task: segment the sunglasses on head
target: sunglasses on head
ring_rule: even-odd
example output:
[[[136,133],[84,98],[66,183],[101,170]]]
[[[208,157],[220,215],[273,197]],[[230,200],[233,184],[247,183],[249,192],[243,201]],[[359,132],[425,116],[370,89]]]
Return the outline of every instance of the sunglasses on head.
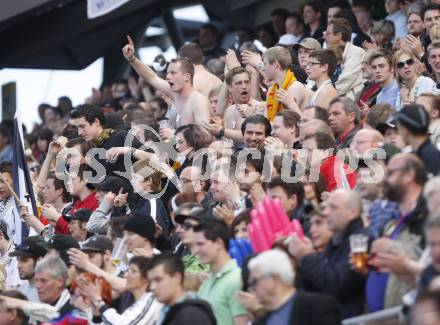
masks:
[[[405,61],[398,62],[396,66],[397,66],[398,69],[400,69],[404,68],[405,64],[409,66],[411,66],[415,63],[413,59],[411,58]]]

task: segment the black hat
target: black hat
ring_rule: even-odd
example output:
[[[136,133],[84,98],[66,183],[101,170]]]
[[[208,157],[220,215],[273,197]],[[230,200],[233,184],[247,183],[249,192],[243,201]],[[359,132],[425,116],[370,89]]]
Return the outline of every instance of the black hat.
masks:
[[[30,237],[28,238],[24,238],[22,243],[17,247],[16,247],[14,251],[9,254],[10,256],[27,257],[42,257],[46,254],[47,250],[41,245],[38,244],[38,242],[42,243],[43,239],[39,240],[35,240]]]
[[[422,133],[427,133],[429,126],[430,122],[430,118],[428,113],[422,105],[416,104],[409,105],[405,105],[396,115],[396,121],[402,125],[406,128],[411,132],[419,134]]]
[[[79,209],[73,213],[69,215],[65,215],[63,216],[66,221],[69,222],[73,220],[79,220],[83,222],[87,222],[89,219],[93,211],[89,209],[84,208],[80,208],[82,209]]]
[[[82,243],[81,248],[82,251],[84,251],[105,252],[107,250],[112,251],[113,249],[113,244],[110,238],[107,237],[102,235],[96,235],[89,238],[84,242]]]
[[[154,244],[155,240],[155,223],[152,217],[148,215],[141,214],[140,212],[134,212],[130,217],[124,224],[124,230],[133,232],[147,239],[150,243]]]
[[[67,251],[72,248],[76,248],[79,249],[80,247],[79,242],[69,235],[53,235],[48,242],[46,242],[41,246],[46,247],[49,249],[54,249],[58,252],[60,257],[67,266],[71,265],[70,264],[70,260]]]
[[[48,242],[41,243],[37,243],[48,249],[54,249],[58,251],[69,250],[67,249],[74,248],[80,248],[80,246],[77,240],[75,240],[72,236],[68,235],[66,235],[56,234],[51,237]]]
[[[188,213],[184,214],[177,214],[175,217],[175,221],[178,223],[183,224],[186,219],[192,219],[201,222],[209,218],[205,211],[206,210],[201,207],[193,207]]]
[[[125,193],[129,193],[133,192],[133,189],[129,181],[128,181],[124,178],[113,176],[105,176],[101,181],[94,183],[87,183],[86,187],[92,190],[111,191],[116,194],[118,193],[121,188],[123,188]]]

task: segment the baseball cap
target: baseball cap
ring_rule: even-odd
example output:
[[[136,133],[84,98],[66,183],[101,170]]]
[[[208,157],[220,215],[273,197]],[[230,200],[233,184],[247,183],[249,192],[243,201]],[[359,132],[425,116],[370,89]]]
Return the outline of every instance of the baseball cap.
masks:
[[[118,193],[121,187],[122,188],[123,188],[125,193],[128,193],[133,191],[132,187],[130,183],[130,182],[123,178],[114,176],[105,176],[103,179],[97,182],[93,183],[90,182],[86,185],[88,189],[95,190],[99,190],[108,192],[111,191],[114,193]]]
[[[288,46],[296,44],[296,38],[291,34],[285,34],[281,36],[278,42],[278,45],[284,46]]]
[[[80,248],[79,242],[72,237],[73,236],[67,235],[62,235],[56,234],[51,237],[48,242],[38,243],[38,244],[47,249],[53,249],[57,251],[60,257],[67,266],[71,265],[70,264],[70,260],[67,251],[72,248]]]
[[[79,220],[83,222],[87,222],[89,219],[93,211],[89,209],[84,208],[80,208],[82,209],[79,209],[73,213],[69,215],[65,215],[63,216],[66,221],[69,222],[73,220]]]
[[[409,104],[411,105],[406,105],[396,114],[395,119],[396,122],[402,125],[410,131],[416,133],[427,133],[429,126],[430,122],[430,118],[428,113],[422,105],[416,104]]]
[[[176,214],[175,219],[177,223],[183,224],[186,219],[192,219],[201,222],[209,218],[208,214],[207,214],[205,209],[201,207],[193,207],[188,213],[184,214],[180,213]]]
[[[102,235],[96,235],[89,238],[84,242],[82,243],[81,248],[82,251],[84,251],[105,252],[107,250],[112,251],[113,249],[113,244],[110,238],[107,237]]]
[[[47,247],[49,249],[54,249],[58,251],[62,251],[67,250],[71,248],[80,248],[80,246],[77,240],[76,240],[71,236],[70,235],[66,235],[56,234],[51,237],[48,242],[44,242],[42,245]]]
[[[310,38],[304,38],[299,44],[295,44],[294,47],[294,49],[298,50],[299,47],[302,47],[309,50],[319,50],[321,49],[321,45],[316,39]]]
[[[40,240],[36,239],[31,239],[31,237],[28,238],[24,238],[22,243],[17,247],[16,247],[14,251],[9,254],[10,256],[15,257],[13,256],[20,257],[42,257],[46,254],[47,250],[45,248],[38,244],[38,242],[42,242],[43,240],[40,236]]]

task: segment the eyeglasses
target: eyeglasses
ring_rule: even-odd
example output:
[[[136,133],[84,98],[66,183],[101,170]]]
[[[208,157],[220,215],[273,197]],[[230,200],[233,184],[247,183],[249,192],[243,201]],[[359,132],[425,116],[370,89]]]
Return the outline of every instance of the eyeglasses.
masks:
[[[187,231],[197,226],[195,225],[194,225],[187,221],[183,222],[182,226],[185,231]]]
[[[322,65],[322,63],[316,62],[310,62],[307,64],[307,68],[308,66],[309,68],[315,65]]]
[[[397,66],[398,69],[400,69],[404,68],[405,64],[409,66],[411,66],[416,62],[411,58],[405,61],[398,62],[396,66]]]

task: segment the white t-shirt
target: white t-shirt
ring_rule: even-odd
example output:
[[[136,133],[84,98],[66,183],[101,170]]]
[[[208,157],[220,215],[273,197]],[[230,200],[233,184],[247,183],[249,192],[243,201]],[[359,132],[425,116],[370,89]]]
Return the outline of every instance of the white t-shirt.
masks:
[[[26,280],[24,281],[23,281],[18,290],[24,295],[26,296],[29,301],[34,302],[40,302],[38,295],[37,288],[28,281]]]

